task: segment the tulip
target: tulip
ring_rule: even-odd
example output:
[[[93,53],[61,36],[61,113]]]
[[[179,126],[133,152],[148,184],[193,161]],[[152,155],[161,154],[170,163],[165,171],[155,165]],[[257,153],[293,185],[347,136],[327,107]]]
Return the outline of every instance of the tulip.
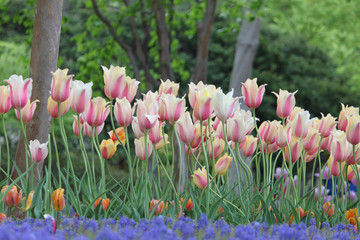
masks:
[[[101,197],[99,197],[94,203],[94,207],[96,208],[100,202],[101,201]]]
[[[52,76],[51,89],[51,96],[54,101],[58,102],[62,102],[66,100],[70,97],[71,89],[72,79],[74,75],[67,75],[68,71],[68,69],[57,69],[55,72],[51,72]]]
[[[196,101],[194,107],[194,117],[200,121],[204,121],[208,119],[212,113],[214,109],[214,102],[213,100],[214,94],[216,90],[215,86],[211,85],[207,85],[203,87],[205,88],[199,89],[196,93]]]
[[[257,143],[258,139],[251,135],[249,135],[245,138],[243,146],[241,148],[244,156],[246,157],[250,157],[255,152],[257,145]]]
[[[333,137],[331,136],[333,135],[329,135],[328,137],[321,140],[320,144],[320,148],[323,150],[330,150]]]
[[[198,123],[194,124],[195,128],[195,136],[191,142],[190,144],[191,148],[196,148],[200,145],[202,140],[201,137],[201,131],[200,124],[197,122]],[[204,131],[205,133],[206,128],[204,125],[202,128],[203,133]]]
[[[52,226],[53,226],[52,228],[54,235],[56,232],[56,222],[54,218],[50,215],[48,214],[44,214],[44,216],[45,220],[49,220],[47,219],[51,220]]]
[[[109,69],[103,66],[101,66],[103,70],[103,75],[105,87],[104,86],[105,95],[110,99],[114,99],[120,96],[124,90],[123,78],[126,76],[125,73],[125,67],[121,67],[117,66],[115,68],[112,64]]]
[[[304,139],[303,142],[303,146],[305,151],[308,152],[318,147],[320,140],[320,135],[317,130],[318,129],[312,128],[310,128],[307,135]]]
[[[32,160],[34,162],[39,163],[41,162],[47,157],[48,153],[48,148],[47,146],[48,142],[41,144],[40,143],[36,138],[33,142],[31,139],[29,144]]]
[[[327,162],[327,165],[330,170],[331,175],[337,177],[335,176],[340,176],[341,172],[340,171],[340,165],[341,163],[341,167],[343,170],[345,162],[340,162],[340,163],[334,160],[333,156],[331,154]]]
[[[240,143],[244,140],[246,135],[254,129],[254,123],[252,119],[243,117],[243,115],[240,111],[236,111],[234,116],[227,121],[227,126],[228,140],[233,140],[231,141]]]
[[[153,212],[153,210],[155,215],[159,215],[161,214],[163,210],[165,205],[163,201],[152,199],[150,202],[150,211]]]
[[[287,146],[288,142],[289,144],[291,140],[291,128],[289,123],[286,127],[284,127],[281,125],[278,126],[275,141],[279,148],[283,148]]]
[[[217,213],[218,215],[222,213],[223,211],[224,213],[224,210],[222,206],[219,206],[217,210]]]
[[[164,82],[165,81],[161,80],[161,83],[159,87],[159,95],[171,94],[175,96],[177,96],[177,95],[179,88],[179,83],[177,83],[173,82],[168,79]]]
[[[278,131],[279,126],[281,126],[280,122],[279,121],[275,121],[269,122],[271,121],[266,121],[261,124],[259,128],[259,132],[261,139],[262,139],[266,142],[265,143],[269,145],[275,142]]]
[[[196,101],[196,95],[197,91],[203,88],[205,88],[206,85],[201,81],[196,85],[192,82],[189,84],[189,88],[188,99],[191,107],[194,108]]]
[[[224,122],[232,116],[237,108],[239,108],[239,105],[238,98],[233,98],[233,89],[227,94],[225,95],[222,90],[219,88],[215,91],[214,98],[214,109],[215,113],[218,118],[219,119]]]
[[[321,137],[324,138],[328,137],[335,128],[336,124],[336,118],[332,117],[331,114],[328,114],[325,118],[321,113],[322,117],[319,123],[318,124],[318,130],[320,134]]]
[[[119,144],[120,144],[118,138],[121,140],[121,144],[124,145],[126,141],[125,131],[123,127],[120,127],[115,130],[116,132],[116,136],[113,131],[112,129],[108,134],[113,142],[114,142],[116,146]]]
[[[34,190],[30,192],[27,198],[25,198],[25,211],[29,210],[31,207],[33,197],[34,191]]]
[[[275,152],[281,149],[279,147],[276,143],[277,142],[275,142],[271,144],[266,144],[265,141],[261,140],[262,146],[262,150],[260,150],[266,153],[269,153],[270,154]]]
[[[167,120],[166,113],[166,105],[164,100],[163,102],[162,98],[159,102],[158,100],[158,108],[159,106],[158,110],[159,120],[163,122]]]
[[[288,117],[291,113],[295,105],[295,95],[297,91],[291,93],[286,90],[281,90],[280,88],[279,94],[272,92],[277,98],[277,107],[276,112],[279,118],[284,119]]]
[[[288,174],[286,169],[281,170],[283,169],[279,167],[277,167],[274,175],[275,178],[278,179],[282,176],[284,176],[284,180],[285,179],[287,178],[287,174]]]
[[[109,107],[110,106],[106,107],[107,104],[104,98],[99,97],[98,97],[91,99],[85,110],[82,116],[85,121],[92,127],[99,126],[103,124],[110,111]]]
[[[134,117],[132,122],[131,124],[133,132],[134,132],[135,138],[139,138],[143,136],[144,136],[144,134],[141,130],[139,125],[137,117]]]
[[[73,131],[76,136],[79,137],[79,129],[78,120],[78,116],[74,115],[73,114],[74,119],[73,126]],[[83,122],[82,124],[80,119],[80,128],[83,129]],[[84,130],[83,132],[82,130],[82,136],[86,135],[85,134]],[[82,119],[82,117],[79,118]]]
[[[201,189],[204,189],[207,185],[207,172],[204,166],[202,169],[198,168],[198,169],[194,171],[193,177],[193,181],[196,186]]]
[[[332,132],[333,139],[331,145],[330,152],[332,156],[333,156],[335,161],[341,162],[346,161],[352,152],[352,147],[346,138],[346,134],[343,132],[339,130],[337,130]]]
[[[110,201],[109,199],[102,199],[102,200],[101,204],[104,210],[105,211],[106,211],[109,205]]]
[[[8,112],[9,111],[11,107],[11,103],[10,90],[8,86],[0,86],[0,114],[4,114]]]
[[[59,113],[58,110],[58,102],[54,101],[51,96],[49,96],[47,105],[47,109],[49,114],[52,118],[57,118]],[[60,115],[62,116],[69,110],[71,103],[70,104],[71,100],[69,97],[69,99],[64,101],[60,103]]]
[[[145,142],[145,138],[144,136],[137,139],[135,139],[135,151],[136,155],[139,159],[144,161],[148,159],[151,155],[153,149],[153,145],[148,137],[147,142],[147,146],[148,144],[147,150],[147,154],[146,156]]]
[[[185,208],[187,211],[191,211],[193,207],[193,203],[191,199],[190,197],[185,206]]]
[[[167,120],[172,123],[176,122],[179,119],[186,109],[185,103],[185,99],[180,99],[171,94],[168,94],[163,97],[162,96],[162,100],[165,104],[166,116],[166,120]]]
[[[255,79],[247,79],[245,83],[242,83],[242,88],[241,90],[243,95],[245,99],[244,99],[246,106],[252,109],[258,108],[261,103],[265,92],[265,86],[268,84],[261,85],[259,88],[257,82],[257,78],[253,78]]]
[[[360,145],[356,145],[355,148],[355,159],[354,161],[354,157],[353,150],[346,161],[347,163],[347,164],[351,165],[359,162],[360,160]]]
[[[79,114],[85,111],[86,106],[90,100],[91,99],[92,91],[91,87],[93,86],[93,82],[87,83],[86,84],[83,82],[78,80],[74,80],[71,95],[71,108],[75,113]]]
[[[179,135],[181,140],[186,144],[190,144],[193,140],[195,138],[196,128],[191,119],[190,114],[189,112],[185,112],[179,119],[176,123],[176,128],[177,132]]]
[[[285,149],[285,157],[286,161],[290,162],[290,156],[293,163],[297,161],[300,156],[301,152],[303,149],[303,145],[301,141],[296,141],[298,140],[294,139],[289,143],[290,151],[290,155],[289,153],[289,149],[287,146]]]
[[[7,218],[5,214],[4,213],[0,213],[0,223],[4,222],[6,219]]]
[[[348,117],[349,117],[353,115],[359,115],[359,108],[351,107],[346,106],[346,108],[341,102],[342,108],[342,109],[339,115],[338,128],[339,130],[346,131],[346,129],[348,122]]]
[[[308,130],[310,126],[310,113],[307,111],[303,111],[299,113],[298,113],[291,124],[292,132],[293,135],[299,138],[305,138],[307,134]]]
[[[291,113],[289,117],[287,119],[287,124],[288,122],[292,122],[294,121],[296,116],[301,112],[306,111],[303,109],[298,107],[294,107],[294,108]]]
[[[224,175],[228,169],[232,160],[232,158],[226,154],[223,156],[216,162],[215,167],[215,171],[217,175]]]
[[[346,137],[348,141],[349,142],[354,145],[358,145],[356,144],[360,143],[360,116],[357,114],[353,114],[347,118],[348,121],[346,129]]]
[[[53,206],[54,210],[59,212],[63,210],[65,207],[64,189],[63,188],[59,188],[53,192],[52,199]]]
[[[115,144],[112,139],[105,140],[104,138],[101,143],[100,145],[100,149],[102,156],[104,159],[108,159],[112,157],[116,151],[117,148]]]
[[[21,189],[19,194],[16,186],[13,186],[5,195],[2,200],[7,207],[15,207],[19,205],[21,201],[22,197],[22,193]],[[3,194],[9,186],[7,185],[2,187],[1,192]]]
[[[116,101],[114,108],[114,115],[116,120],[120,126],[127,127],[131,124],[133,117],[133,111],[131,107],[130,103],[126,98],[120,99],[117,98]]]
[[[334,204],[332,204],[328,201],[323,204],[323,209],[328,218],[332,216],[333,214],[334,216]]]
[[[26,124],[26,123],[30,122],[34,114],[36,107],[36,103],[40,101],[38,100],[36,100],[30,103],[30,99],[27,104],[24,108],[20,109],[21,117],[21,121],[20,119],[19,109],[15,109],[15,112],[18,120]]]
[[[155,145],[161,141],[163,137],[162,134],[163,123],[162,125],[160,122],[161,121],[157,121],[153,128],[150,129],[149,134],[149,138],[151,142]]]
[[[214,139],[213,137],[212,145],[210,141],[208,142],[207,147],[208,153],[210,158],[212,158],[217,159],[223,152],[225,148],[225,141],[222,139],[215,137]]]
[[[4,81],[10,86],[10,93],[11,105],[16,109],[20,109],[26,106],[26,105],[30,98],[32,90],[32,79],[28,78],[24,80],[22,76],[15,75],[11,75],[9,79]]]
[[[92,127],[87,123],[85,121],[83,124],[83,134],[87,135],[88,137],[93,138],[95,133],[97,137],[103,129],[104,127],[104,123],[103,123],[100,125],[96,127]],[[94,132],[94,128],[96,129],[96,132]]]
[[[147,99],[143,101],[141,100],[137,100],[138,105],[137,108],[137,117],[139,125],[140,128],[142,132],[145,132],[146,130],[150,130],[151,128],[155,126],[155,125],[158,120],[158,105],[157,101],[153,99],[147,98]]]
[[[355,177],[356,179],[356,175],[354,170],[352,166],[348,165],[347,170],[347,174],[344,174],[345,179],[349,181],[354,179]],[[354,168],[357,169],[358,173],[359,171],[360,166],[356,165],[355,164]]]
[[[305,160],[307,163],[312,161],[317,155],[317,152],[318,148],[315,148],[316,152],[315,150],[315,153],[311,153],[310,155],[310,152],[307,152],[305,155]]]

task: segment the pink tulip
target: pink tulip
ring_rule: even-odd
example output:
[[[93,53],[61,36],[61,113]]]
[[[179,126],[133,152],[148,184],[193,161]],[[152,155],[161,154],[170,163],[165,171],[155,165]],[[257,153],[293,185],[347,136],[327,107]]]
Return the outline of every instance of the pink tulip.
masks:
[[[213,138],[212,145],[210,141],[208,142],[207,147],[208,153],[210,158],[214,158],[213,157],[216,159],[222,154],[225,148],[225,141],[222,139],[218,138],[214,137],[216,138]],[[214,156],[213,154],[214,152]]]
[[[302,149],[303,151],[303,147],[302,143],[294,138],[293,138],[291,142],[289,144],[290,150],[290,152],[288,147],[285,148],[285,157],[286,161],[290,162],[290,156],[293,163],[295,162],[299,159]]]
[[[74,80],[71,95],[71,108],[74,112],[78,114],[84,112],[87,104],[88,104],[91,98],[92,93],[92,89],[91,88],[93,84],[92,82],[84,84],[86,83],[83,82],[78,80]]]
[[[48,142],[41,144],[37,139],[33,141],[31,139],[29,143],[29,144],[32,160],[34,162],[39,163],[41,162],[47,157],[48,153],[48,148],[47,146]]]
[[[215,167],[215,171],[217,175],[224,175],[228,169],[232,160],[232,158],[226,154],[223,156],[216,162]]]
[[[277,134],[276,135],[276,139],[275,141],[279,148],[283,148],[287,146],[288,142],[289,144],[291,140],[291,131],[290,124],[289,124],[284,127],[281,125],[278,126]]]
[[[104,99],[100,97],[96,97],[96,98],[91,99],[85,110],[83,114],[83,119],[92,127],[99,126],[103,124],[109,113],[110,109],[105,100],[106,99]]]
[[[360,160],[360,145],[356,145],[355,148],[355,161],[354,159],[354,155],[352,150],[351,153],[346,161],[347,163],[347,164],[351,165],[356,163],[354,162],[358,163]]]
[[[239,106],[238,98],[233,98],[233,90],[231,90],[226,96],[220,88],[218,89],[217,89],[214,95],[214,110],[216,115],[220,120],[225,122],[226,121],[234,114],[236,109],[240,107]]]
[[[150,157],[153,150],[153,145],[148,137],[147,141],[147,146],[148,144],[147,150],[147,154],[146,156],[145,137],[143,136],[138,139],[135,139],[135,151],[136,155],[140,160],[144,161]]]
[[[188,99],[191,107],[194,109],[196,101],[196,95],[198,91],[199,90],[205,88],[206,85],[201,81],[196,85],[192,82],[189,84],[189,88]]]
[[[52,76],[51,89],[51,96],[54,101],[58,102],[62,102],[66,100],[70,97],[71,89],[72,79],[74,75],[67,75],[68,71],[68,69],[58,69],[54,72],[51,72]]]
[[[158,100],[158,104],[159,110],[158,108],[159,121],[162,121],[163,122],[167,120],[166,113],[166,106],[165,101],[161,100],[159,102]]]
[[[228,140],[233,140],[231,141],[240,143],[244,140],[245,136],[249,134],[254,128],[254,123],[252,118],[245,118],[241,111],[236,111],[234,116],[227,121],[227,126]]]
[[[196,186],[201,189],[202,189],[206,188],[207,184],[207,172],[204,166],[202,169],[198,168],[198,169],[194,171],[193,177],[193,181]]]
[[[331,154],[327,162],[327,165],[330,170],[331,175],[335,177],[340,176],[341,172],[340,171],[340,164],[342,164],[342,169],[344,169],[344,162],[341,163],[337,161],[336,162]]]
[[[121,67],[117,66],[115,67],[111,65],[109,69],[103,66],[101,66],[103,70],[103,75],[105,86],[104,88],[105,94],[109,99],[112,99],[119,98],[122,93],[124,90],[123,78],[125,78],[125,67]]]
[[[211,115],[213,111],[213,105],[214,105],[213,101],[214,89],[210,87],[207,87],[197,91],[196,96],[196,101],[194,107],[194,111],[193,113],[196,119],[200,121],[204,121],[208,119]]]
[[[172,123],[176,122],[179,119],[186,109],[185,103],[185,99],[180,99],[171,94],[166,94],[163,98],[162,96],[162,100],[165,104],[166,114],[166,120],[167,120]]]
[[[54,101],[51,96],[49,96],[47,105],[47,109],[49,114],[52,118],[57,118],[58,116],[58,102]],[[70,97],[69,99],[64,101],[60,103],[60,115],[62,116],[69,110],[71,103],[68,101],[71,101]]]
[[[144,136],[144,134],[141,130],[139,125],[137,117],[133,117],[133,120],[131,124],[133,132],[134,132],[135,138],[139,138],[143,136]]]
[[[177,95],[179,88],[179,83],[177,83],[173,82],[168,79],[164,82],[165,81],[161,80],[161,83],[159,87],[159,95],[163,96],[163,95],[167,94],[171,94],[175,96],[177,96]]]
[[[330,150],[331,145],[333,137],[331,136],[333,135],[329,135],[328,137],[321,140],[320,147],[323,150]]]
[[[262,146],[262,150],[260,151],[262,151],[269,154],[273,153],[281,149],[279,147],[276,143],[277,142],[275,142],[271,144],[267,144],[262,140],[261,139]],[[258,146],[261,147],[261,145]]]
[[[16,109],[20,109],[24,107],[25,107],[30,98],[32,89],[32,79],[28,78],[24,80],[22,76],[15,75],[11,75],[9,79],[4,81],[10,86],[10,93],[11,105]]]
[[[116,101],[114,108],[114,115],[116,120],[120,126],[127,127],[131,124],[133,117],[133,111],[131,107],[130,103],[126,98],[120,99],[117,98]]]
[[[19,109],[15,109],[15,112],[18,120],[26,124],[26,123],[30,122],[32,118],[36,108],[36,103],[40,101],[38,100],[36,100],[30,103],[30,99],[27,104],[26,104],[24,108],[20,109],[21,117],[21,121],[20,119]]]
[[[336,124],[335,118],[330,115],[332,114],[328,114],[325,118],[321,113],[322,117],[319,123],[318,130],[320,134],[321,137],[324,138],[328,137],[335,128]]]
[[[162,125],[160,122],[161,121],[157,121],[153,128],[152,127],[149,131],[149,138],[151,142],[155,145],[161,141],[163,137],[162,134],[163,123]]]
[[[250,157],[255,151],[257,147],[257,143],[258,139],[251,135],[249,135],[245,138],[243,146],[241,148],[244,156],[246,157]],[[240,146],[239,147],[240,149]]]
[[[297,91],[291,93],[286,90],[281,90],[280,88],[279,94],[278,94],[274,92],[273,93],[277,98],[277,107],[276,112],[279,117],[279,118],[284,119],[288,117],[291,113],[295,105],[295,95]]]
[[[94,136],[93,134],[95,133],[97,137],[100,134],[104,127],[104,121],[101,125],[94,127],[92,127],[86,122],[84,120],[83,127],[83,134],[89,136],[87,137],[93,138]],[[94,128],[96,129],[96,132],[94,132]]]
[[[307,134],[308,130],[310,126],[310,113],[307,111],[303,111],[299,113],[298,113],[294,119],[292,123],[291,121],[292,133],[293,135],[299,138],[305,138]]]
[[[191,148],[195,148],[194,149],[198,147],[201,143],[202,139],[201,138],[201,130],[199,122],[198,122],[194,124],[196,130],[195,131],[195,136],[191,142],[190,144]],[[206,127],[204,125],[202,129],[203,133],[203,137],[205,132]]]
[[[268,84],[261,85],[259,88],[257,82],[257,78],[253,78],[255,79],[247,79],[245,83],[242,83],[242,95],[243,95],[245,99],[244,99],[246,106],[252,109],[258,108],[260,104],[261,104],[265,90],[265,86]]]
[[[339,130],[337,130],[332,132],[333,139],[332,140],[330,151],[331,155],[333,156],[334,160],[338,162],[342,162],[346,161],[351,154],[352,152],[352,148],[351,144],[347,141],[345,133]]]
[[[345,133],[348,121],[348,117],[349,117],[353,115],[359,115],[359,108],[344,106],[345,105],[341,103],[342,107],[342,109],[339,115],[338,128],[338,129],[344,131]]]
[[[8,112],[9,111],[11,107],[11,103],[10,90],[8,86],[0,86],[0,114],[4,114]]]
[[[358,145],[356,144],[360,143],[360,116],[356,114],[353,114],[347,118],[348,121],[346,129],[346,137],[349,142],[354,145]]]
[[[191,143],[195,137],[196,129],[196,128],[191,119],[190,114],[189,112],[185,112],[176,123],[176,129],[182,141],[187,145]]]
[[[146,100],[138,100],[137,98],[137,117],[139,125],[140,128],[142,132],[145,132],[146,130],[150,130],[156,123],[158,120],[158,104],[156,100],[148,98],[144,99]]]
[[[281,125],[279,121],[275,121],[269,122],[271,121],[265,121],[260,125],[259,130],[260,137],[265,141],[265,143],[269,145],[275,142],[278,131],[279,126],[281,126]]]
[[[308,152],[318,147],[320,139],[320,135],[317,130],[318,129],[312,128],[310,128],[307,135],[304,139],[303,142],[303,146],[305,151]]]
[[[345,172],[344,175],[345,179],[349,181],[354,179],[355,177],[356,179],[356,173],[354,171],[352,166],[348,165],[347,168],[347,176]],[[357,169],[358,173],[359,171],[360,166],[357,165],[353,167],[356,169]]]

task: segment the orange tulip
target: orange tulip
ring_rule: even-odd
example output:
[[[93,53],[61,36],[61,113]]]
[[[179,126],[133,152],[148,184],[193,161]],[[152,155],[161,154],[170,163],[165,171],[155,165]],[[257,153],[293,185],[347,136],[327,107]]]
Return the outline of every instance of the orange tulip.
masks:
[[[187,211],[191,211],[193,207],[193,203],[191,199],[190,197],[185,206],[185,208]]]
[[[356,231],[358,230],[357,226],[357,222],[356,219],[360,220],[358,210],[357,208],[353,208],[355,209],[351,209],[347,211],[346,210],[345,217],[350,224],[353,225]]]
[[[102,140],[101,144],[100,145],[100,149],[102,156],[104,159],[108,159],[112,157],[116,151],[117,148],[115,144],[112,139],[107,139],[109,140]]]
[[[15,207],[19,205],[21,201],[22,196],[22,192],[21,190],[19,194],[16,186],[13,186],[5,195],[3,199],[2,200],[7,207]],[[4,186],[3,185],[1,192],[2,194],[8,187],[8,185]]]
[[[328,217],[332,217],[330,216],[334,215],[334,204],[332,204],[328,201],[323,204],[323,209],[325,213]]]
[[[65,204],[64,191],[66,191],[62,188],[59,188],[53,192],[52,199],[53,206],[54,210],[59,212],[63,210],[65,208]]]
[[[120,144],[119,143],[118,139],[119,138],[121,140],[121,144],[125,144],[126,140],[125,131],[124,132],[124,127],[120,127],[116,129],[116,136],[113,131],[112,129],[108,134],[112,140],[115,144],[116,145]],[[117,137],[118,135],[118,138]]]
[[[150,203],[150,211],[152,212],[154,210],[154,214],[156,215],[160,215],[161,214],[163,210],[165,205],[163,201],[152,199]],[[155,211],[154,209],[155,208]]]
[[[6,216],[4,213],[0,213],[0,223],[6,220],[7,217]]]
[[[102,199],[102,200],[101,204],[104,210],[105,211],[106,211],[109,205],[110,201],[109,199]]]
[[[25,198],[25,211],[29,210],[31,206],[33,197],[34,191],[31,191],[28,196],[29,197]]]

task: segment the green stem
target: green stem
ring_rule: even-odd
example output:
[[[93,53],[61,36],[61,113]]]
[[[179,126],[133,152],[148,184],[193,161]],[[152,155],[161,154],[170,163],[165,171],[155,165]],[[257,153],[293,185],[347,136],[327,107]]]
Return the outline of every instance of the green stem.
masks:
[[[2,119],[2,123],[4,135],[6,147],[7,157],[7,176],[10,176],[11,167],[10,160],[10,155],[9,151],[10,151],[9,147],[9,143],[7,135],[7,133],[4,120],[4,115],[1,115]],[[0,162],[0,168],[1,166],[1,160]]]
[[[200,121],[200,125],[201,141],[203,152],[205,159],[207,175],[207,182],[206,199],[206,214],[209,215],[209,211],[210,197],[210,181],[209,177],[210,171],[209,164],[207,156],[207,154],[204,141],[202,140],[204,139],[203,132],[203,121]]]
[[[55,154],[57,162],[57,166],[59,173],[58,172],[59,178],[59,189],[61,186],[61,179],[62,181],[60,172],[61,170],[60,166],[60,162],[59,158],[57,145],[55,135],[54,128],[51,128],[51,132],[54,146],[55,150]]]
[[[101,192],[105,192],[106,188],[105,173],[105,163],[100,150],[99,147],[99,143],[97,134],[96,129],[96,127],[93,127],[93,138],[92,138],[94,143],[95,149],[98,155],[100,163],[101,171]],[[103,197],[106,198],[106,195]]]

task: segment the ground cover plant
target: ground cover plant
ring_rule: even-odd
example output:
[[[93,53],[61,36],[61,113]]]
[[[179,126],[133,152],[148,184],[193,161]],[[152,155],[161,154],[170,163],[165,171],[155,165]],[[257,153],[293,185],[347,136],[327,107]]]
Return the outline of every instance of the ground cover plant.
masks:
[[[6,123],[2,121],[5,143],[2,150],[7,152],[6,169],[0,168],[7,178],[1,180],[0,231],[9,234],[9,239],[21,233],[35,238],[40,235],[55,238],[103,239],[132,238],[249,238],[296,238],[303,231],[303,238],[337,238],[340,233],[343,239],[356,237],[359,221],[357,184],[359,180],[360,140],[360,123],[359,108],[343,105],[338,117],[322,114],[322,118],[310,118],[310,112],[295,106],[295,93],[280,89],[278,93],[272,93],[277,100],[276,113],[280,120],[258,122],[255,109],[260,108],[267,85],[258,86],[257,79],[248,79],[242,86],[242,96],[245,106],[240,106],[239,97],[233,97],[233,92],[224,93],[221,88],[201,82],[197,84],[190,83],[187,96],[178,97],[179,84],[167,80],[162,82],[157,92],[149,91],[136,99],[139,82],[128,75],[124,67],[114,66],[106,67],[102,66],[106,99],[101,97],[92,97],[92,83],[85,83],[68,74],[69,69],[59,69],[52,73],[51,89],[47,104],[49,114],[54,118],[53,125],[60,127],[60,136],[53,130],[44,144],[35,139],[27,140],[25,126],[32,119],[38,100],[30,102],[32,79],[12,74],[6,81],[7,86],[0,86],[0,113],[2,117],[13,107],[21,126],[26,154],[26,171],[21,172],[11,160],[6,132]],[[114,177],[106,166],[117,150],[127,158],[129,176],[119,179]],[[82,152],[75,156],[70,154],[67,134],[75,134]],[[64,116],[71,109],[74,115],[73,133],[65,132]],[[65,146],[66,165],[61,164],[57,144],[60,140]],[[105,124],[112,126],[107,139],[98,139]],[[80,173],[74,171],[74,161],[82,161],[86,171]],[[44,171],[33,171],[45,164]],[[18,177],[12,178],[12,169],[17,172]],[[95,171],[100,165],[100,176]]]

